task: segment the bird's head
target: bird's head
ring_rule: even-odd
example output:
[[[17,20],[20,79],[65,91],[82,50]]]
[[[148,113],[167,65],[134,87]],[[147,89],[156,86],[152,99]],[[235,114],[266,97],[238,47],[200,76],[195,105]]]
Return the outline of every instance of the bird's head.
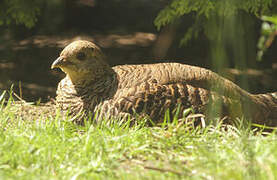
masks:
[[[93,43],[88,41],[83,40],[79,40],[71,43],[63,49],[58,58],[52,63],[51,68],[59,68],[68,75],[72,81],[78,83],[82,81],[86,81],[95,79],[101,76],[111,69],[107,63],[106,64],[105,58],[99,47]]]

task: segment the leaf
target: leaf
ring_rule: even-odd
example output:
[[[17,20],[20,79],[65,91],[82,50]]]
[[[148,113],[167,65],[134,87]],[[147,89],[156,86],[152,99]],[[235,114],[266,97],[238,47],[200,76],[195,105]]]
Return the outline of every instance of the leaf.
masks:
[[[6,91],[2,91],[4,92],[0,95],[0,102],[3,100],[6,93]]]
[[[268,21],[275,24],[276,26],[277,24],[277,15],[273,15],[275,16],[262,16],[262,20],[264,21]]]

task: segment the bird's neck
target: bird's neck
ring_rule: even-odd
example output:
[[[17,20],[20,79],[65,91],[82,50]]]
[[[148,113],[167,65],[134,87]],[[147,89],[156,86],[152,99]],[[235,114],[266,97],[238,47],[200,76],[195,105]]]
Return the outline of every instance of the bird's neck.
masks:
[[[72,72],[67,70],[66,75],[67,73],[67,78],[69,78],[74,86],[79,87],[86,87],[90,85],[96,83],[94,82],[100,81],[111,76],[113,76],[114,72],[112,69],[113,68],[100,68],[91,70],[90,69],[86,70],[81,70],[77,72],[76,71],[72,71]]]
[[[76,91],[78,96],[81,96],[87,94],[94,95],[101,94],[101,96],[107,96],[113,93],[112,91],[112,87],[116,87],[118,83],[117,76],[117,75],[111,68],[111,71],[106,71],[100,75],[101,74],[96,75],[93,73],[82,74],[78,73],[78,76],[73,76],[67,75],[67,76],[71,81],[73,86]]]

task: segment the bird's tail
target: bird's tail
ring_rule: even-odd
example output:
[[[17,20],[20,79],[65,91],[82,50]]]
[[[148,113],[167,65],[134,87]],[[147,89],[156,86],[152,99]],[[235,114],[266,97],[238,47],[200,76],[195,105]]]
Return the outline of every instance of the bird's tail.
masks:
[[[253,95],[254,101],[255,99],[255,104],[259,105],[258,106],[257,109],[253,109],[255,110],[251,112],[257,117],[253,118],[259,120],[256,122],[272,126],[277,126],[277,92],[275,92],[273,93],[259,94]]]

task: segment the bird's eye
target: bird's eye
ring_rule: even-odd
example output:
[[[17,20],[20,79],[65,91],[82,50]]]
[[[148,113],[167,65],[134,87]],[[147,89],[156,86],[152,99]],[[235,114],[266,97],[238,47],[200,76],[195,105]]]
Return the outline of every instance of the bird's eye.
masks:
[[[77,57],[77,59],[81,61],[86,59],[86,54],[83,52],[79,52],[76,57]]]

